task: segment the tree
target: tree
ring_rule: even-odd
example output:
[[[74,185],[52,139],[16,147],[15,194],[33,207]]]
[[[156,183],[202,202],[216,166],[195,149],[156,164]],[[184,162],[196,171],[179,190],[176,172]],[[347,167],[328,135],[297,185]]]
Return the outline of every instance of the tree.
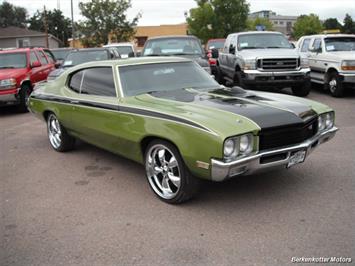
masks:
[[[0,27],[7,27],[12,26],[21,27],[25,27],[26,25],[27,10],[24,8],[15,6],[5,1],[1,4],[0,5]]]
[[[211,38],[225,38],[229,33],[243,31],[246,27],[246,23],[249,10],[249,4],[244,0],[196,0],[198,7],[191,9],[187,18],[188,28],[190,33],[197,36],[204,42]]]
[[[71,20],[65,17],[59,9],[55,9],[52,11],[47,11],[46,14],[47,18],[48,32],[59,39],[63,41],[63,46],[68,46],[67,40],[71,35]],[[45,18],[45,13],[38,10],[28,21],[30,25],[29,28],[37,31],[44,32],[45,30],[44,22]]]
[[[324,29],[329,30],[336,29],[340,29],[338,30],[342,29],[342,25],[340,24],[336,18],[329,18],[325,20],[323,24]]]
[[[256,28],[258,25],[262,25],[266,28],[264,29],[270,31],[274,30],[273,27],[273,23],[267,18],[259,18],[259,17],[255,19],[248,19],[247,22],[247,29],[250,30],[256,30]]]
[[[342,32],[345,33],[350,34],[354,34],[355,32],[355,23],[352,18],[349,14],[346,14],[346,15],[343,22],[344,25],[343,26]]]
[[[309,35],[316,34],[320,33],[323,29],[323,28],[322,24],[318,16],[314,14],[309,14],[311,15],[302,15],[299,17],[294,25],[293,30],[293,36],[297,39],[305,35]]]
[[[82,41],[84,45],[89,47],[102,45],[107,43],[110,35],[112,41],[129,41],[135,33],[134,26],[136,26],[141,15],[137,14],[132,21],[129,21],[125,13],[131,6],[131,0],[92,0],[86,3],[80,2],[79,7],[82,15],[87,19],[79,23],[79,29],[85,37]]]

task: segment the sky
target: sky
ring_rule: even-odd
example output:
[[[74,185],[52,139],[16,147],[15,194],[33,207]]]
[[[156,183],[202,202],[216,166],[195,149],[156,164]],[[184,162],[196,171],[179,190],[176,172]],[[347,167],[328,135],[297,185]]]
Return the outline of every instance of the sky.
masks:
[[[278,14],[283,15],[297,15],[313,13],[317,13],[322,20],[331,17],[339,18],[337,19],[342,22],[346,13],[349,13],[355,21],[355,0],[340,0],[336,1],[332,0],[246,0],[250,5],[250,11],[253,12],[261,10],[272,10]],[[132,19],[139,12],[143,15],[137,24],[143,26],[149,25],[172,24],[183,23],[185,20],[184,13],[197,5],[194,0],[131,0],[132,4],[132,8],[128,10],[127,16]],[[38,9],[42,9],[45,4],[47,9],[53,9],[59,6],[65,16],[70,17],[70,4],[71,0],[6,0],[15,5],[24,7],[27,9],[30,16]],[[73,0],[74,8],[74,21],[82,19],[78,6],[79,1],[85,2],[89,0]],[[1,4],[4,0],[0,0]]]

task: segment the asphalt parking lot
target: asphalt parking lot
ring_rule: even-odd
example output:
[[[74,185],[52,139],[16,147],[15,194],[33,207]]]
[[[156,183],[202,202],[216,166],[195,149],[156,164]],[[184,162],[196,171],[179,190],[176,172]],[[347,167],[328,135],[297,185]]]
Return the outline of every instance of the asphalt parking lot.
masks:
[[[315,151],[306,162],[291,169],[233,179],[224,183],[205,183],[196,199],[179,206],[172,206],[159,201],[149,189],[142,166],[84,143],[78,143],[74,151],[67,153],[58,153],[51,148],[47,138],[45,124],[29,114],[17,114],[10,108],[0,108],[0,265],[225,265],[289,265],[293,257],[351,257],[355,260],[354,206],[355,198],[355,92],[350,92],[345,98],[337,99],[319,90],[313,90],[309,97],[327,104],[336,109],[336,124],[340,129],[335,138]]]

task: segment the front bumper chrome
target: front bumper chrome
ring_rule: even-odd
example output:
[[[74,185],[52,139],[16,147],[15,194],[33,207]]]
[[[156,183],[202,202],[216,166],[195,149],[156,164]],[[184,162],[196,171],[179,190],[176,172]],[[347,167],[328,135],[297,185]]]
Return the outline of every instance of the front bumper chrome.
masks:
[[[284,147],[277,149],[273,149],[261,151],[258,153],[230,162],[224,162],[220,160],[211,159],[211,177],[213,181],[221,181],[238,175],[249,174],[272,167],[285,166],[289,163],[291,155],[295,152],[305,150],[306,152],[306,157],[319,145],[333,138],[338,128],[333,127],[299,144]]]
[[[6,105],[10,105],[18,102],[19,100],[17,96],[19,92],[20,88],[17,89],[9,90],[8,89],[9,93],[1,94],[0,95],[0,106]]]
[[[244,83],[249,84],[257,84],[259,83],[264,85],[270,83],[287,83],[304,82],[305,80],[310,78],[310,68],[301,68],[297,70],[287,71],[273,71],[251,70],[243,70],[244,75],[242,77]]]
[[[346,73],[342,72],[338,74],[343,77],[343,82],[348,83],[355,83],[355,73]]]

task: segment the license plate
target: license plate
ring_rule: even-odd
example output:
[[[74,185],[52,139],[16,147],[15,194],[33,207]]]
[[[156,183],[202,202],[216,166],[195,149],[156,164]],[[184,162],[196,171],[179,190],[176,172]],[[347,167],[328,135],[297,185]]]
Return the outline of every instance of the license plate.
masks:
[[[289,161],[287,165],[287,168],[289,168],[293,166],[294,165],[304,162],[306,155],[306,151],[304,150],[300,150],[302,151],[298,151],[291,155]]]

